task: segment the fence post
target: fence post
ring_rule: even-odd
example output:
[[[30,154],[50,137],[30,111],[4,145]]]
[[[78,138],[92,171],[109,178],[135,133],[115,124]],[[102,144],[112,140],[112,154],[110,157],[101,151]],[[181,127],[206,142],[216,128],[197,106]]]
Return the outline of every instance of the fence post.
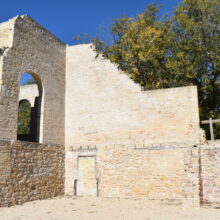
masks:
[[[211,138],[211,140],[215,140],[214,139],[213,127],[212,118],[209,118],[210,134]]]

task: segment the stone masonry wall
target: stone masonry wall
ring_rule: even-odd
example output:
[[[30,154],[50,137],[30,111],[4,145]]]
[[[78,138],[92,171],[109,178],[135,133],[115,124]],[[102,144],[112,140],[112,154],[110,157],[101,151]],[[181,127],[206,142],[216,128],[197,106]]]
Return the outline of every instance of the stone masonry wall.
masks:
[[[64,191],[64,146],[40,144],[25,142],[16,142],[0,141],[0,206],[9,206],[23,203],[29,201],[40,199],[44,199],[59,195],[63,195]]]
[[[65,193],[72,195],[98,195],[104,197],[142,197],[176,202],[188,206],[199,206],[200,203],[219,206],[220,202],[220,149],[219,142],[201,145],[197,90],[195,86],[149,91],[142,91],[141,87],[133,82],[127,75],[118,69],[116,65],[96,54],[93,49],[92,45],[67,46],[25,14],[0,24],[0,175],[0,206],[8,206],[18,204],[37,199],[43,199],[64,194],[64,175],[65,177]],[[45,144],[37,144],[26,142],[9,142],[17,138],[17,123],[19,96],[19,80],[24,72],[29,72],[37,81],[42,102],[40,115],[40,142]],[[20,96],[27,99],[35,92],[28,86],[24,95],[20,92]]]
[[[174,145],[143,146],[135,145],[107,145],[77,149],[73,149],[72,151],[66,152],[66,170],[72,170],[73,172],[66,175],[66,184],[65,189],[67,194],[74,195],[74,180],[78,182],[77,191],[82,191],[80,183],[85,182],[83,190],[86,194],[90,194],[88,191],[89,189],[94,190],[94,178],[97,178],[98,188],[97,195],[104,197],[144,197],[150,199],[164,200],[181,204],[188,206],[199,206],[199,180],[198,176],[199,168],[199,156],[198,147],[194,147],[185,145],[172,144]],[[95,173],[88,176],[95,176],[85,181],[81,179],[84,176],[79,174],[79,157],[95,157],[96,168]]]
[[[89,45],[80,45],[67,47],[66,66],[65,128],[65,145],[66,149],[65,170],[65,194],[92,195],[99,195],[105,197],[136,197],[143,196],[150,199],[169,200],[191,206],[199,206],[200,201],[199,194],[199,147],[192,147],[200,143],[200,133],[197,90],[194,86],[150,91],[142,91],[140,86],[136,84],[124,73],[118,70],[117,66],[97,55]],[[92,168],[95,162],[96,172]]]
[[[220,207],[220,141],[212,141],[205,145],[201,145],[201,168],[200,172],[201,188],[201,200],[202,204]]]
[[[65,137],[65,127],[64,125],[65,121],[64,117],[65,111],[65,71],[66,49],[66,45],[29,17],[30,16],[19,16],[3,24],[5,26],[9,25],[10,28],[3,29],[0,24],[0,36],[7,35],[12,39],[12,44],[0,57],[0,113],[0,139],[7,140],[16,140],[17,136],[17,124],[19,95],[19,82],[22,74],[26,72],[30,73],[37,80],[38,84],[42,91],[42,98],[40,124],[40,143],[51,143],[64,145]]]

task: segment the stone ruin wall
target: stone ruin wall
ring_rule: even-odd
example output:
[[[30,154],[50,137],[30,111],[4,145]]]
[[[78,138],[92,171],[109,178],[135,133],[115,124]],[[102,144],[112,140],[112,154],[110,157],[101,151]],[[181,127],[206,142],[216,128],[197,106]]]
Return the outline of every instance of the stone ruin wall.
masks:
[[[65,130],[64,125],[64,113],[65,105],[64,101],[65,93],[65,59],[66,45],[60,41],[34,21],[29,16],[19,16],[0,25],[0,41],[1,49],[4,48],[4,43],[5,41],[8,48],[3,50],[3,54],[0,58],[0,89],[1,93],[0,116],[0,138],[6,140],[16,140],[17,136],[17,117],[19,97],[19,82],[22,74],[26,72],[33,74],[42,88],[43,92],[41,111],[41,126],[40,143],[47,143],[64,144],[64,134]]]
[[[218,155],[218,144],[215,151],[210,143],[206,143],[200,128],[197,87],[187,87],[147,91],[141,91],[140,87],[129,79],[126,75],[119,71],[116,66],[101,57],[97,58],[90,45],[79,45],[77,46],[67,47],[66,74],[66,136],[66,174],[65,189],[66,193],[71,195],[75,193],[108,197],[137,197],[142,196],[152,199],[161,199],[188,206],[219,204],[220,196],[219,192]],[[83,160],[81,167],[79,165]]]
[[[6,89],[3,83],[2,68],[3,70],[3,55],[5,51],[8,48],[12,46],[13,38],[13,26],[15,19],[10,19],[12,20],[2,23],[0,23],[0,114],[0,136],[2,140],[5,137],[7,137],[7,133],[4,128],[4,118],[6,117],[5,106],[4,104],[6,100],[5,99],[7,94],[6,93]]]
[[[66,162],[71,161],[69,169],[75,170],[66,176],[66,183],[65,190],[67,195],[74,195],[74,180],[77,181],[77,195],[82,195],[86,194],[96,196],[96,192],[99,196],[106,197],[114,197],[133,198],[144,197],[148,199],[152,199],[161,200],[172,204],[188,206],[199,207],[200,202],[199,193],[200,188],[198,175],[199,171],[199,159],[198,148],[187,145],[175,144],[171,145],[145,146],[139,145],[101,145],[97,147],[93,146],[76,149],[67,155]],[[92,160],[92,157],[95,161],[95,170],[88,170],[88,159]],[[87,161],[80,163],[81,158],[87,158]]]
[[[201,201],[202,205],[210,206],[219,208],[220,206],[220,140],[215,140],[217,141],[211,141],[207,144],[203,145],[201,145],[200,150],[201,148],[200,157],[200,177],[201,183],[200,181],[201,187]]]
[[[97,191],[94,191],[98,183],[98,195],[105,197],[130,197],[134,198],[141,197],[160,200],[170,204],[181,205],[188,207],[211,206],[211,207],[220,208],[220,141],[213,141],[194,146],[174,143],[169,145],[144,145],[103,145],[74,148],[66,154],[66,163],[71,161],[69,169],[75,171],[66,176],[65,187],[65,193],[69,195],[74,195],[74,180],[77,181],[79,195],[87,193],[89,195],[96,195]],[[80,158],[90,158],[95,160],[95,171],[87,168],[88,163],[82,163],[80,168]],[[83,180],[82,176],[86,174],[89,178]],[[89,169],[89,173],[84,172]]]
[[[71,195],[89,195],[107,197],[138,197],[143,196],[150,199],[159,199],[174,204],[180,204],[188,206],[199,206],[200,202],[199,192],[200,188],[200,182],[198,174],[200,169],[199,160],[199,148],[191,143],[194,143],[190,140],[187,144],[174,143],[160,144],[155,142],[154,144],[124,144],[107,144],[87,145],[82,145],[81,148],[76,145],[67,148],[66,153],[65,193]],[[143,93],[157,97],[161,100],[165,97],[169,97],[169,100],[175,100],[179,92],[179,96],[183,97],[183,94],[187,94],[186,99],[195,100],[186,91],[194,88],[194,94],[196,97],[196,91],[194,87],[187,87],[185,88],[151,91]],[[85,159],[85,163],[82,168],[90,177],[86,183],[82,179],[82,175],[79,166],[80,161]],[[28,86],[21,86],[21,94],[28,90]],[[29,93],[29,100],[33,99],[34,95]],[[179,109],[185,109],[185,106],[178,106]],[[74,189],[75,180],[77,183],[77,189]],[[172,96],[174,90],[178,91]],[[189,109],[190,105],[187,108],[193,112],[193,109]],[[93,160],[95,165],[92,164]],[[165,94],[161,94],[163,91]]]
[[[65,93],[65,59],[66,45],[52,35],[29,17],[27,16],[18,16],[0,25],[0,125],[0,206],[8,206],[22,203],[33,200],[49,198],[58,195],[62,195],[64,191],[64,134],[65,130],[64,125],[64,113],[65,105],[64,101]],[[24,72],[28,72],[34,76],[38,83],[38,87],[43,92],[41,110],[41,130],[40,140],[43,144],[24,142],[16,142],[17,136],[17,124],[19,97],[23,96],[22,91],[19,95],[19,83],[21,76]],[[25,95],[28,100],[27,94]]]
[[[57,145],[40,144],[27,142],[18,142],[0,141],[0,171],[1,175],[0,182],[0,206],[9,206],[19,204],[29,201],[41,199],[45,199],[64,194],[64,147]]]
[[[188,206],[198,206],[202,204],[219,204],[220,198],[219,189],[220,189],[218,169],[219,165],[219,144],[207,144],[202,141],[199,120],[197,90],[194,86],[160,90],[144,91],[125,74],[118,70],[116,66],[96,54],[90,45],[66,46],[27,16],[20,16],[0,25],[0,46],[2,54],[0,56],[0,138],[8,141],[0,141],[0,170],[2,175],[0,179],[0,202],[1,206],[18,204],[35,199],[42,199],[65,193],[71,195],[88,195],[108,197],[137,197],[142,196],[152,199],[164,200]],[[23,72],[37,73],[43,84],[43,96],[41,138],[42,144],[19,142],[9,142],[16,139],[18,101],[22,99],[22,87],[19,98],[18,84],[20,77]],[[64,168],[64,144],[65,146],[65,173]],[[30,101],[31,97],[25,97]]]
[[[191,86],[187,87],[147,91],[142,91],[139,85],[135,84],[128,76],[118,70],[116,66],[101,57],[97,57],[90,45],[80,45],[67,47],[66,76],[66,115],[65,128],[66,161],[65,188],[66,194],[93,195],[99,194],[104,197],[136,197],[143,196],[150,199],[161,199],[194,206],[199,206],[200,201],[199,194],[199,164],[198,147],[194,147],[200,143],[200,133],[197,91],[196,87]]]

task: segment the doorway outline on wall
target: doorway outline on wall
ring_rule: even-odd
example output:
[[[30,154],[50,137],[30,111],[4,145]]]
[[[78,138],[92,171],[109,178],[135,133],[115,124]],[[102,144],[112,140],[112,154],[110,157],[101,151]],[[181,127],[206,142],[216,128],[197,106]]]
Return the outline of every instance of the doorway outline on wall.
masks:
[[[96,181],[96,195],[98,198],[99,194],[99,175],[97,159],[96,152],[97,152],[96,149],[92,149],[88,150],[81,150],[78,155],[77,158],[77,179],[74,180],[74,195],[76,196],[78,195],[77,190],[78,190],[79,176],[79,166],[80,166],[79,164],[80,158],[93,158],[94,160],[94,178]]]

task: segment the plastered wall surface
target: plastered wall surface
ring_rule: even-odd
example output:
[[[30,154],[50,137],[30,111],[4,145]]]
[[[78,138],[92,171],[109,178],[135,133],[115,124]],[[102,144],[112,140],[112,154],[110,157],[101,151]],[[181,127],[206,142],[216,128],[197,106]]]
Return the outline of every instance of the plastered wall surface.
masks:
[[[64,144],[64,113],[65,105],[64,101],[65,91],[65,59],[66,45],[56,38],[46,30],[39,25],[28,16],[18,16],[13,21],[13,31],[9,31],[13,33],[13,41],[12,45],[2,56],[2,68],[0,71],[1,87],[4,88],[4,95],[2,91],[1,99],[0,132],[0,138],[6,140],[16,140],[17,134],[17,123],[19,95],[19,84],[20,78],[23,73],[28,72],[34,75],[42,86],[43,96],[41,112],[41,127],[40,142],[48,143]]]
[[[196,87],[187,87],[171,89],[158,90],[142,92],[140,86],[136,84],[125,74],[119,71],[115,65],[100,57],[96,58],[96,54],[91,47],[91,45],[79,45],[77,46],[67,47],[66,66],[66,91],[65,142],[66,146],[79,145],[110,143],[137,143],[144,144],[155,143],[184,142],[199,143],[199,117],[198,110],[197,91]]]

